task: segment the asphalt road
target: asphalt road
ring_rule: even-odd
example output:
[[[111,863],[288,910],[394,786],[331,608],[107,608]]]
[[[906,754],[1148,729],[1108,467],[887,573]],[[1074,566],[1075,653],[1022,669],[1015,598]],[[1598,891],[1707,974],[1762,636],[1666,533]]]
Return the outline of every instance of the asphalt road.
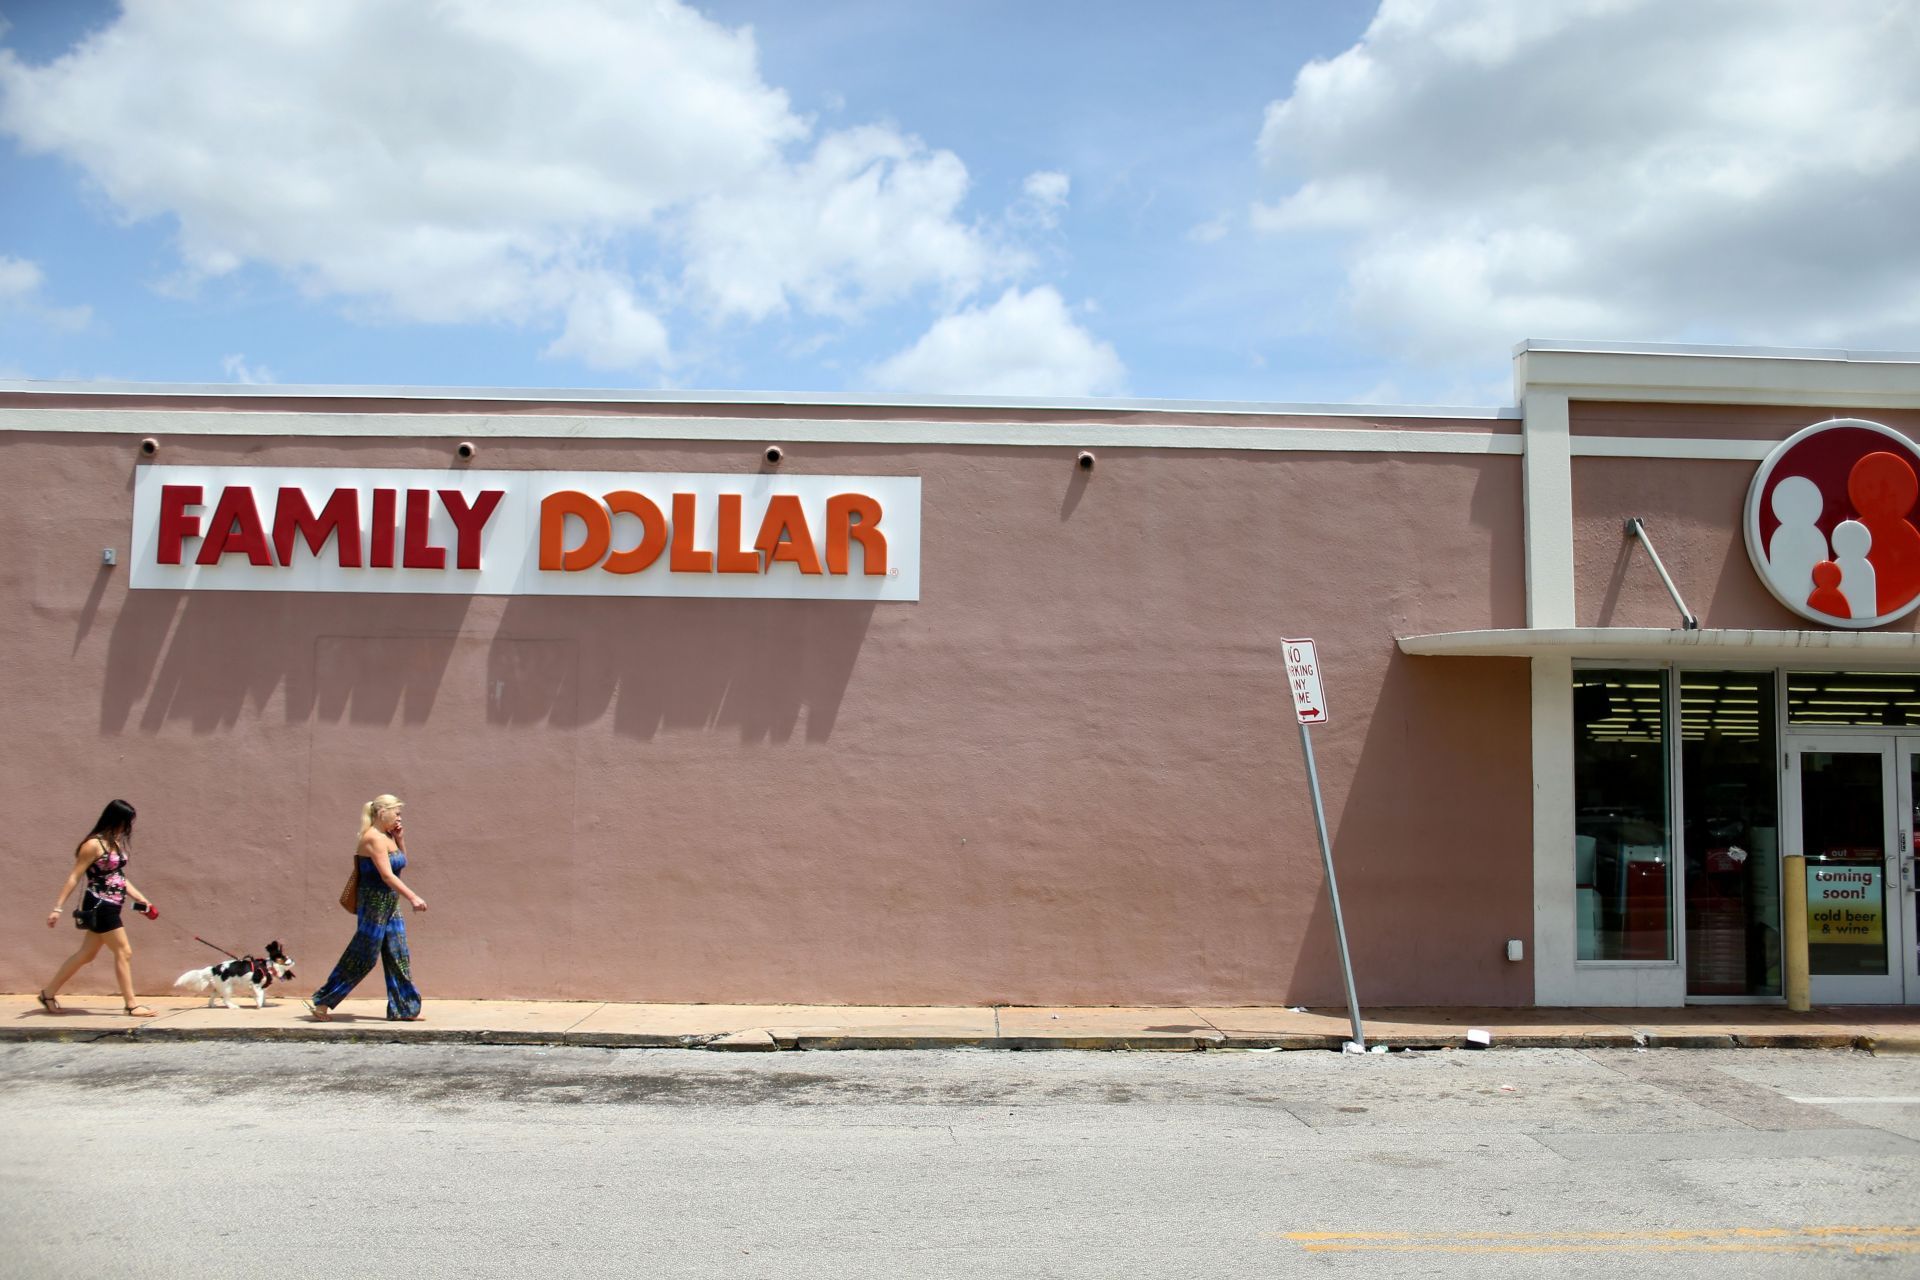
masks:
[[[1109,1276],[1135,1270],[1273,1275],[1694,1276],[1920,1275],[1920,1059],[1833,1051],[1536,1050],[1346,1057],[1325,1053],[795,1053],[733,1056],[698,1052],[445,1046],[97,1043],[0,1046],[0,1274],[204,1277],[575,1275]]]

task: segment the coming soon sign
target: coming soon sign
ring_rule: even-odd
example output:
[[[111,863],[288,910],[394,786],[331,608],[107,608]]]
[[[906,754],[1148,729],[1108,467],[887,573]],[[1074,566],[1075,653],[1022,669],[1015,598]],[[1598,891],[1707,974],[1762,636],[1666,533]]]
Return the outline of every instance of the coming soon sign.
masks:
[[[571,595],[918,600],[920,566],[920,479],[909,477],[502,471],[384,470],[150,466],[136,474],[130,586],[147,589],[517,595]]]

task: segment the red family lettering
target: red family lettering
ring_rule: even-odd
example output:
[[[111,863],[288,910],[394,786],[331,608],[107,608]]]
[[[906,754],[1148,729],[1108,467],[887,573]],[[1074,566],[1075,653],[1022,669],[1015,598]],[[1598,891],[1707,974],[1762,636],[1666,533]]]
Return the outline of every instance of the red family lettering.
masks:
[[[304,541],[311,556],[322,558],[331,540],[337,565],[343,568],[394,568],[397,542],[401,568],[446,569],[449,549],[431,542],[430,525],[436,498],[455,529],[454,563],[458,570],[480,570],[482,534],[506,492],[488,489],[470,497],[456,489],[405,489],[380,488],[372,490],[371,521],[363,527],[359,489],[335,488],[316,512],[303,489],[291,486],[278,488],[271,524],[263,518],[252,486],[224,486],[203,526],[204,490],[200,485],[165,485],[161,487],[156,562],[168,566],[182,564],[188,537],[201,540],[193,564],[219,566],[230,555],[245,555],[249,564],[265,567],[291,565],[298,541]]]

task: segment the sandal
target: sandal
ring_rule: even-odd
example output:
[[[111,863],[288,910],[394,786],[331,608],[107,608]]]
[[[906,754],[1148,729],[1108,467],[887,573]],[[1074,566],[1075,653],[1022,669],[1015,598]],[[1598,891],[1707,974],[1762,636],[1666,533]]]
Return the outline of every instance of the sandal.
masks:
[[[151,1018],[159,1016],[155,1010],[143,1004],[131,1004],[126,1006],[126,1016],[141,1018]]]
[[[61,1014],[65,1012],[64,1007],[58,1002],[57,998],[48,994],[44,990],[37,994],[37,999],[46,1014]]]
[[[313,1000],[303,998],[301,1002],[308,1010],[311,1016],[318,1021],[331,1021],[332,1011],[330,1007],[317,1005]]]

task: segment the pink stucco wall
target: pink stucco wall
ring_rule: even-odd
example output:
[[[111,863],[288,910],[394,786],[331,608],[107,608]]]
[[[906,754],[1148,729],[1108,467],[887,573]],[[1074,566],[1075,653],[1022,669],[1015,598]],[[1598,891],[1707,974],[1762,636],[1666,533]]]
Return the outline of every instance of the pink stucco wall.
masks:
[[[1649,559],[1624,533],[1624,519],[1635,514],[1646,519],[1648,532],[1682,596],[1705,627],[1798,630],[1807,624],[1773,598],[1752,568],[1741,530],[1747,493],[1758,466],[1757,461],[1575,457],[1572,466],[1577,618],[1580,626],[1676,626],[1678,616]],[[1920,436],[1920,412],[1882,409],[1806,408],[1575,402],[1570,411],[1575,435],[1780,441],[1806,426],[1835,417],[1859,417],[1882,423],[1911,437]],[[1878,629],[1893,631],[1920,630],[1920,613]]]
[[[211,957],[173,924],[249,949],[281,938],[309,989],[325,976],[351,929],[336,905],[361,801],[386,790],[409,801],[410,881],[432,905],[411,921],[417,975],[426,994],[684,1001],[1177,1003],[1338,1002],[1339,978],[1295,730],[1278,673],[1278,640],[1299,633],[1321,641],[1333,721],[1316,735],[1363,1001],[1527,1004],[1532,971],[1502,958],[1504,939],[1531,936],[1528,679],[1524,662],[1406,659],[1395,635],[1523,623],[1523,558],[1517,457],[1105,449],[1090,476],[1067,449],[795,444],[787,470],[923,476],[923,599],[917,604],[133,592],[98,553],[128,540],[134,436],[0,432],[0,702],[10,713],[0,800],[11,820],[0,864],[13,924],[0,935],[0,990],[35,990],[77,939],[40,923],[80,834],[107,797],[125,795],[142,811],[132,874],[164,907],[162,922],[131,921],[143,990]],[[759,444],[488,440],[487,467],[721,472],[755,470]],[[165,462],[362,467],[448,466],[448,441],[223,438],[169,433]],[[104,960],[75,989],[109,989]]]

